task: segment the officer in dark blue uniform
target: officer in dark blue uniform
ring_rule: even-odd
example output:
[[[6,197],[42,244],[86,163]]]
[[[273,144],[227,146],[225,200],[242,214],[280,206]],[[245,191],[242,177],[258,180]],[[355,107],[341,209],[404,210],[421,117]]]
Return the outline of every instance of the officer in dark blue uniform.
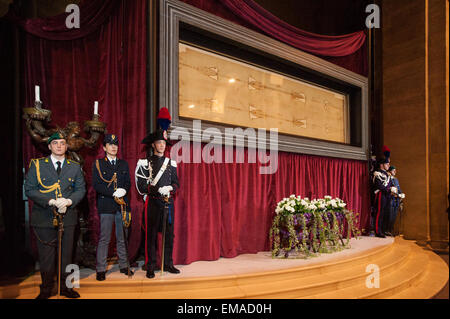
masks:
[[[387,230],[386,235],[393,236],[395,223],[398,212],[403,199],[405,198],[405,194],[401,190],[398,179],[396,176],[396,171],[397,173],[396,167],[391,165],[389,168],[388,173],[390,176],[394,190],[391,194],[391,203],[390,208],[389,224]]]
[[[139,193],[146,196],[146,208],[147,216],[145,216],[146,224],[146,253],[147,277],[152,278],[155,276],[154,271],[159,268],[156,266],[157,235],[162,229],[165,204],[165,198],[168,198],[168,214],[166,222],[166,230],[164,244],[164,270],[176,274],[181,272],[174,267],[172,255],[173,250],[174,228],[174,214],[173,195],[179,187],[179,184],[177,175],[176,162],[164,156],[164,152],[167,144],[168,144],[166,131],[159,129],[142,140],[142,143],[152,147],[153,155],[147,159],[139,159],[136,170],[136,183]]]
[[[378,160],[378,169],[374,173],[372,182],[375,196],[373,205],[375,213],[375,231],[377,237],[385,238],[388,230],[388,226],[390,213],[391,197],[391,193],[395,191],[390,177],[387,171],[390,165],[390,161],[388,157],[384,157]]]
[[[48,138],[47,143],[52,155],[47,157],[32,160],[24,184],[25,192],[28,198],[33,201],[31,224],[37,239],[37,244],[42,282],[38,299],[47,299],[51,296],[55,280],[56,269],[58,221],[57,215],[63,216],[63,233],[61,245],[61,295],[71,298],[79,298],[79,294],[71,288],[67,287],[65,280],[68,275],[66,268],[72,261],[73,242],[75,227],[78,221],[78,215],[75,207],[83,198],[86,192],[83,174],[79,163],[66,159],[67,143],[64,135],[60,132],[56,132]]]
[[[100,219],[100,236],[97,249],[97,269],[96,279],[100,281],[104,281],[107,268],[107,261],[108,249],[111,237],[112,227],[115,223],[116,237],[116,245],[119,262],[120,272],[129,275],[133,275],[133,272],[129,269],[128,256],[124,227],[128,227],[131,218],[128,199],[126,195],[131,186],[128,163],[124,160],[117,157],[118,149],[118,139],[116,135],[112,134],[107,134],[104,139],[103,146],[105,153],[105,157],[95,161],[92,168],[92,184],[97,193],[97,208]]]

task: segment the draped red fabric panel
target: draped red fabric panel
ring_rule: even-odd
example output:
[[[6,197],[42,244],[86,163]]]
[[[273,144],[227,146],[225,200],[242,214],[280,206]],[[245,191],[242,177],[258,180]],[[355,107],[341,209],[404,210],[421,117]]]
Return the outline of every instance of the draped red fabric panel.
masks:
[[[366,38],[364,31],[354,33],[340,36],[328,36],[315,34],[296,28],[281,20],[260,6],[252,0],[220,0],[216,1],[204,0],[180,0],[186,3],[258,32],[263,33],[271,37],[304,51],[320,57],[326,60],[356,73],[367,76],[368,72]]]
[[[299,49],[315,54],[326,56],[346,56],[355,52],[360,49],[366,38],[363,31],[357,32],[350,34],[338,36],[328,36],[315,34],[298,29],[281,20],[260,6],[252,0],[221,0],[225,6],[238,16],[249,23],[259,28],[266,33],[281,41],[289,44]]]
[[[52,123],[64,128],[71,121],[77,121],[83,127],[84,121],[92,118],[94,101],[99,100],[100,120],[107,123],[107,132],[117,134],[120,144],[118,156],[128,161],[132,175],[138,159],[146,155],[139,142],[146,133],[146,111],[147,21],[147,0],[140,1],[114,1],[120,4],[96,31],[80,39],[64,41],[55,41],[38,38],[27,32],[23,33],[23,48],[24,56],[23,63],[22,92],[24,92],[22,106],[30,107],[34,105],[34,86],[39,85],[41,90],[40,95],[45,108],[52,110]],[[92,231],[94,244],[98,241],[99,227],[99,220],[96,208],[95,192],[91,185],[92,164],[95,159],[104,156],[101,140],[94,149],[85,149],[81,152],[85,160],[84,168],[87,185],[87,201],[82,202],[79,208],[85,212],[89,210],[89,224]],[[131,256],[135,255],[139,247],[141,234],[140,229],[143,204],[133,184],[129,194],[133,215],[131,235],[129,248]],[[27,168],[31,158],[44,155],[48,153],[38,151],[32,144],[28,135],[24,130],[23,135],[24,164]],[[104,0],[90,1],[99,4]]]
[[[233,157],[244,155],[245,163],[214,163],[210,164],[200,163],[178,163],[178,173],[181,187],[175,199],[175,231],[174,260],[176,264],[186,264],[199,260],[214,260],[220,257],[234,257],[243,253],[253,253],[270,250],[269,233],[276,205],[280,200],[293,194],[311,198],[319,198],[328,195],[341,198],[348,203],[348,208],[359,214],[358,225],[361,229],[368,229],[369,221],[368,175],[366,162],[280,152],[278,159],[278,170],[272,175],[261,175],[259,171],[260,163],[248,163],[248,149],[233,151]],[[191,145],[191,156],[201,146]]]

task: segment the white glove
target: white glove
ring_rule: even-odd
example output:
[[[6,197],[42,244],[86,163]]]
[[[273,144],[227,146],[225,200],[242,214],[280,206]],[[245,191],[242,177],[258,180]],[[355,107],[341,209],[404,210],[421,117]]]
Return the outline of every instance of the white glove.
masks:
[[[126,190],[122,188],[118,188],[113,194],[113,198],[114,197],[120,198],[125,196],[126,194]]]
[[[403,193],[402,193],[398,195],[400,198],[404,199],[405,198],[405,194]]]
[[[55,205],[58,209],[59,210],[68,206],[72,205],[72,201],[69,199],[63,198],[59,198],[55,200]]]
[[[158,190],[159,193],[164,196],[168,196],[173,189],[173,187],[171,186],[163,186],[165,187],[160,187]]]
[[[65,214],[67,209],[67,206],[64,207],[60,208],[59,207],[58,212],[61,214]]]
[[[55,205],[58,209],[59,211],[59,209],[67,206],[67,203],[65,198],[64,198],[61,197],[56,199]]]
[[[48,203],[49,206],[56,206],[56,200],[55,199],[51,199]]]
[[[158,190],[159,193],[164,196],[168,196],[166,194],[166,190],[165,185],[164,187],[160,187]]]
[[[397,188],[395,187],[391,187],[390,191],[391,189],[391,193],[397,194],[398,192]]]

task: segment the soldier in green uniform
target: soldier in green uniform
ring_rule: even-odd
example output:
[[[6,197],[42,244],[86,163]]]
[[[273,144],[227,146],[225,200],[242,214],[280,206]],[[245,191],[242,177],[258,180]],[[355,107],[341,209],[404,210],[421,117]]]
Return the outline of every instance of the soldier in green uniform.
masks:
[[[63,215],[64,231],[62,239],[61,282],[61,295],[71,298],[76,298],[80,297],[78,293],[66,285],[65,280],[68,274],[65,270],[67,265],[71,264],[73,247],[74,233],[78,218],[75,206],[81,201],[85,194],[85,182],[80,165],[76,162],[66,159],[65,154],[67,150],[66,140],[62,133],[58,132],[50,136],[47,142],[51,155],[44,158],[32,160],[24,184],[26,196],[33,201],[31,224],[36,236],[42,282],[38,299],[48,299],[52,294],[52,289],[55,282],[57,250],[58,243],[57,238],[58,229],[55,217],[56,213]]]

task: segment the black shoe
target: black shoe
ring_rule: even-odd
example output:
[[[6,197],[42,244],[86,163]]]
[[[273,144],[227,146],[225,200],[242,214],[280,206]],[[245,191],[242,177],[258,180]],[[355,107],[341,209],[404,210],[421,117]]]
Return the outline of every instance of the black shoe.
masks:
[[[179,274],[180,272],[180,270],[179,270],[172,265],[168,265],[170,266],[164,266],[164,270],[170,273]]]
[[[150,270],[147,270],[146,275],[146,277],[150,279],[155,277],[155,274],[153,270],[152,269],[148,269]]]
[[[72,289],[65,289],[60,292],[61,295],[67,297],[67,298],[71,298],[75,299],[76,298],[80,298],[80,294]]]
[[[103,281],[105,280],[105,276],[106,272],[97,272],[96,275],[96,280],[99,281]]]
[[[120,273],[126,274],[128,277],[128,268],[122,268],[121,270],[120,268]],[[132,277],[134,274],[134,273],[130,268],[129,272]]]
[[[51,291],[47,291],[45,290],[43,291],[41,290],[39,295],[35,298],[37,299],[41,299],[41,300],[45,299],[49,299],[52,296]]]
[[[42,284],[39,286],[40,290],[40,294],[35,298],[38,299],[48,299],[56,294],[53,292],[54,284],[54,274],[52,273],[46,272],[42,272],[41,274],[42,280]]]
[[[385,232],[384,235],[388,236],[393,237],[392,233],[388,232]]]
[[[376,237],[382,238],[386,238],[387,237],[383,234],[376,234]]]

